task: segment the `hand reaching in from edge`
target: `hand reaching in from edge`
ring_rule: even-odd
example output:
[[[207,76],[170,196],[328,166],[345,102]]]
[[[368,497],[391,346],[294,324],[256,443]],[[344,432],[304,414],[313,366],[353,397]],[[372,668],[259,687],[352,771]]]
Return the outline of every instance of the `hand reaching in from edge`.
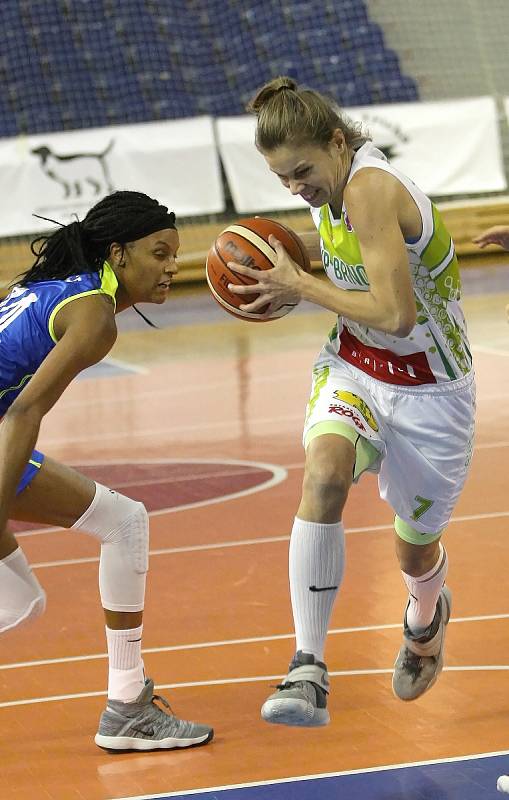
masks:
[[[478,244],[480,248],[484,248],[487,244],[497,244],[509,251],[509,225],[499,225],[490,228],[484,231],[472,240],[474,243]]]

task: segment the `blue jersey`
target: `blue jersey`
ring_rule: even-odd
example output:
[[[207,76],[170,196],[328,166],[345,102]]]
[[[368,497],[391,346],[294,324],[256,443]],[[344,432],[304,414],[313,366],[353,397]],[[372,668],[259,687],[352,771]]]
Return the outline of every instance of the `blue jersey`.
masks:
[[[101,272],[71,276],[64,280],[50,280],[32,283],[26,286],[15,286],[6,298],[0,304],[0,417],[4,414],[29,381],[57,341],[54,329],[55,316],[63,306],[78,298],[93,294],[104,294],[111,297],[114,305],[118,284],[115,274],[106,261]]]

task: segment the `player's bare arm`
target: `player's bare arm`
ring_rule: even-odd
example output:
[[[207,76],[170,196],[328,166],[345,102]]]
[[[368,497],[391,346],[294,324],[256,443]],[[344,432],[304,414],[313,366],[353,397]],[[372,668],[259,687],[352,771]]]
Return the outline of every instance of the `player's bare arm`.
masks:
[[[0,427],[0,531],[5,523],[10,503],[14,496],[17,484],[36,442],[41,422],[46,413],[51,409],[77,374],[84,369],[97,363],[109,352],[116,338],[116,329],[112,304],[100,294],[74,300],[62,308],[55,318],[55,332],[59,341],[42,363],[28,384],[5,414]]]

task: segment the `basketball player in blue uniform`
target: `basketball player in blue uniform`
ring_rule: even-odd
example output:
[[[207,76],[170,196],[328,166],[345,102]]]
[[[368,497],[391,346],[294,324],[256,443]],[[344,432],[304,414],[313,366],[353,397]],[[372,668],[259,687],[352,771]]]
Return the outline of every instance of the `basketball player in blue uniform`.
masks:
[[[125,191],[112,193],[94,206],[81,222],[75,221],[32,243],[35,262],[0,304],[0,531],[0,634],[43,614],[47,596],[12,533],[7,530],[7,519],[28,520],[86,532],[97,539],[101,548],[99,579],[101,600],[104,610],[109,661],[108,698],[95,739],[98,746],[114,750],[147,750],[185,747],[211,741],[214,732],[208,726],[180,720],[154,703],[153,681],[145,677],[141,652],[142,624],[149,544],[148,515],[142,503],[136,502],[49,458],[34,449],[42,420],[78,373],[103,359],[113,346],[117,334],[115,314],[139,302],[164,303],[177,268],[176,259],[179,242],[174,213],[142,193]]]

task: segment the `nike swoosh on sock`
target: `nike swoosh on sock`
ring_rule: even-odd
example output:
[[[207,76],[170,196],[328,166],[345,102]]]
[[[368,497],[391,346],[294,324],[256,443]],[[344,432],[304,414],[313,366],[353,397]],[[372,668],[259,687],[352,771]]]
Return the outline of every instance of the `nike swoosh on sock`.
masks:
[[[333,591],[338,589],[338,586],[334,586],[318,587],[313,585],[308,588],[312,592]]]

